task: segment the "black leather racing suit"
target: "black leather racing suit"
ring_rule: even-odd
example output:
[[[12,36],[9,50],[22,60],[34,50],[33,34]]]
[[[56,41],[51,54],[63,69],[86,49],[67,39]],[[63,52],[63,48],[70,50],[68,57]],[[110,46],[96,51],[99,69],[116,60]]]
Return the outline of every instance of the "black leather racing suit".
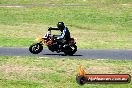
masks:
[[[67,44],[70,39],[70,33],[67,27],[66,26],[63,30],[62,32],[61,30],[61,35],[57,37],[57,40],[64,40],[62,39],[66,40],[66,42]],[[48,30],[59,30],[59,28],[51,28]]]

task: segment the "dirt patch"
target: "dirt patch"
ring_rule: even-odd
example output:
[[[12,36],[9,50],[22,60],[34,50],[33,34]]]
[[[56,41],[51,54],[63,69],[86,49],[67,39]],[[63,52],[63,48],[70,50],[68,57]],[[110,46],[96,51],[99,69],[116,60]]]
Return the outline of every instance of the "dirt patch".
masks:
[[[132,6],[132,4],[120,4],[123,6]]]
[[[119,6],[124,7],[132,7],[132,4],[114,4],[112,5],[116,7],[118,6],[121,7]]]
[[[38,78],[42,76],[39,74],[44,73],[49,73],[53,72],[52,69],[47,68],[35,67],[31,66],[33,67],[24,66],[16,65],[7,64],[5,65],[0,66],[0,71],[3,75],[0,79],[1,80],[25,80],[30,81],[31,80],[35,82],[36,81],[41,81],[39,82],[44,81],[46,80],[41,80]]]
[[[91,66],[93,67],[89,67],[87,70],[88,75],[89,73],[92,74],[105,74],[112,73],[113,72],[112,68],[108,67],[100,66]]]
[[[0,8],[22,8],[24,6],[12,6],[8,5],[10,6],[6,6],[2,5],[4,6],[0,6]]]
[[[0,5],[0,8],[16,8],[29,7],[27,8],[32,7],[45,7],[43,6],[50,7],[59,7],[70,6],[74,7],[72,6],[76,7],[74,6],[87,6],[89,5],[76,4],[22,4],[10,5],[6,4],[8,5]]]
[[[40,72],[47,72],[45,73],[53,71],[47,68],[31,67],[24,66],[14,65],[7,65],[9,64],[0,66],[0,71],[2,72],[9,73],[13,73],[11,72],[16,73],[27,73]]]

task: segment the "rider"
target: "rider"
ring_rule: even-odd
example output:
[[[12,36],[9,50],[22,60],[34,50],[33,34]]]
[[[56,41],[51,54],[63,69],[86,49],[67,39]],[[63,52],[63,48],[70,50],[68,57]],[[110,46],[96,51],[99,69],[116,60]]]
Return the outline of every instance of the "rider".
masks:
[[[62,39],[66,40],[65,44],[66,42],[67,44],[70,39],[70,33],[68,29],[63,22],[58,22],[57,24],[57,28],[53,28],[51,27],[47,30],[60,30],[61,31],[61,35],[57,37],[57,40],[64,40]]]

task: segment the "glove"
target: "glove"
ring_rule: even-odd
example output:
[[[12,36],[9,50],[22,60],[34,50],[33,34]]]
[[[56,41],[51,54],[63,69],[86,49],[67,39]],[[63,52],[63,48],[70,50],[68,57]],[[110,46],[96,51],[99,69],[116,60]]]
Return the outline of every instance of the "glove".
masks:
[[[49,27],[48,30],[49,31],[53,28],[51,27]]]

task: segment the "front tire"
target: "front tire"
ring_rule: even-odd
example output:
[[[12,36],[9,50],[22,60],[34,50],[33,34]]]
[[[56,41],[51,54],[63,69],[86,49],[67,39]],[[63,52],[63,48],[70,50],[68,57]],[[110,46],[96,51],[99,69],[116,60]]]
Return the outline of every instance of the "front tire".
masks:
[[[29,51],[34,54],[38,54],[39,53],[43,50],[43,48],[42,44],[38,43],[36,43],[32,44],[29,48]]]

